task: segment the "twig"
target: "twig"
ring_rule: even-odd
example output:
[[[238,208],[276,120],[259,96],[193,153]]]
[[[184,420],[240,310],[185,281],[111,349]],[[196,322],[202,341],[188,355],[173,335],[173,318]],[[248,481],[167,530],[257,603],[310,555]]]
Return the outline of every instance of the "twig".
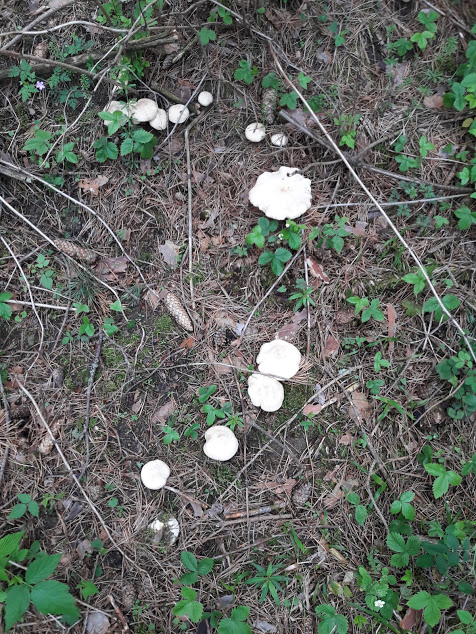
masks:
[[[149,573],[136,564],[121,548],[112,535],[108,527],[94,504],[91,500],[66,458],[60,447],[37,402],[31,393],[18,380],[18,387],[29,399],[33,405],[42,424],[50,437],[57,452],[64,466],[78,488],[93,513],[99,521],[112,545],[120,552],[122,556],[138,570],[149,577]]]
[[[123,632],[128,632],[131,630],[130,629],[122,611],[115,601],[112,595],[108,595],[108,599],[113,607],[118,617],[122,624],[123,628]]]
[[[4,238],[0,234],[0,238],[4,245],[12,257],[16,265],[20,272],[21,277],[23,282],[26,286],[30,297],[32,307],[39,324],[41,333],[40,339],[39,346],[35,360],[37,359],[41,352],[43,346],[44,338],[44,327],[41,319],[38,313],[35,302],[32,292],[30,284],[15,254],[9,245]],[[34,364],[32,363],[30,367]]]
[[[304,247],[302,245],[294,256],[288,263],[281,274],[270,287],[265,294],[258,302],[254,307],[250,313],[244,326],[240,336],[238,345],[240,345],[246,331],[253,316],[256,311],[261,305],[270,295],[283,277],[286,273],[303,251]]]
[[[56,310],[68,311],[71,310],[75,311],[77,309],[66,306],[62,306],[46,304],[38,302],[33,303],[25,301],[10,299],[12,300],[1,300],[5,303],[12,304],[16,304],[28,306],[35,306],[41,308],[46,308]]]
[[[0,391],[2,398],[4,415],[6,426],[5,424],[5,429],[7,441],[10,436],[10,429],[11,421],[10,417],[8,400],[7,400],[1,376],[0,377]],[[1,486],[9,455],[9,451],[10,449],[8,444],[6,444],[5,449],[0,465],[0,488]]]
[[[376,462],[374,461],[371,465],[369,469],[368,474],[366,485],[366,489],[368,494],[375,509],[388,533],[389,527],[388,523],[379,508],[374,497],[370,488],[370,480],[374,466],[375,466]]]
[[[430,278],[425,268],[420,261],[418,257],[394,224],[391,219],[355,171],[348,159],[337,145],[320,120],[315,114],[304,97],[296,86],[289,78],[284,71],[274,51],[272,44],[269,47],[277,67],[284,80],[296,93],[309,112],[311,116],[317,124],[337,155],[341,157],[348,170],[358,185],[360,186],[384,217],[390,227],[416,264],[422,275],[425,279],[431,291],[442,311],[449,319],[453,325],[460,334],[466,345],[474,361],[476,362],[476,354],[473,349],[463,328],[451,314],[443,303]]]
[[[432,203],[445,200],[458,198],[467,197],[467,194],[454,194],[452,195],[411,200],[404,200],[392,202],[380,202],[380,206],[385,207],[391,207],[401,205],[411,205],[427,203]],[[361,207],[367,204],[367,200],[363,201],[359,201],[342,203],[335,203],[312,205],[311,210],[326,208],[339,208],[356,206]]]
[[[281,509],[286,508],[286,501],[282,501],[271,505],[249,509],[242,511],[236,511],[228,513],[225,513],[224,517],[226,521],[227,520],[250,517],[266,514],[272,511]]]
[[[94,361],[91,366],[86,395],[86,399],[85,418],[82,436],[84,435],[85,441],[86,453],[84,465],[81,471],[81,478],[87,469],[89,461],[89,434],[90,412],[91,393],[95,375],[98,367],[100,355],[104,334],[101,330],[99,334]]]

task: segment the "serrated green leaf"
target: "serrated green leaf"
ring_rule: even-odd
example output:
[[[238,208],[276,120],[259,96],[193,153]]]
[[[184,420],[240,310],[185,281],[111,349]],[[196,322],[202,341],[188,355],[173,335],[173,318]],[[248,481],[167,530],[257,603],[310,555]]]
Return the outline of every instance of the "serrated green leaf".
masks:
[[[25,575],[25,579],[26,583],[33,585],[48,578],[54,571],[57,567],[61,558],[61,553],[51,555],[46,555],[40,558],[38,558],[29,565]]]
[[[80,613],[75,604],[74,598],[70,593],[67,585],[55,580],[49,580],[47,581],[42,581],[33,587],[31,591],[31,599],[37,609],[43,614],[49,614],[67,615],[71,618],[79,619]]]
[[[214,560],[210,558],[203,558],[198,564],[198,574],[202,576],[208,574],[212,569],[214,564]]]
[[[15,505],[10,512],[8,519],[18,519],[22,517],[25,513],[27,509],[27,505],[23,503],[22,503]]]
[[[123,156],[127,155],[131,153],[133,149],[133,139],[129,137],[128,137],[121,143],[120,150],[121,156]]]
[[[190,552],[186,551],[182,551],[181,556],[181,561],[185,568],[186,568],[191,571],[197,571],[197,561],[195,556]]]
[[[438,463],[431,463],[423,465],[425,469],[430,475],[435,476],[440,476],[445,475],[446,471],[445,467],[442,465]]]
[[[21,531],[21,532],[9,534],[0,539],[0,557],[8,556],[17,548],[25,532]]]
[[[398,553],[405,551],[405,541],[401,534],[391,532],[387,536],[387,546],[393,551]]]
[[[24,585],[16,585],[6,589],[5,606],[5,630],[7,631],[14,625],[18,623],[28,608],[30,603],[30,592],[28,587]]]

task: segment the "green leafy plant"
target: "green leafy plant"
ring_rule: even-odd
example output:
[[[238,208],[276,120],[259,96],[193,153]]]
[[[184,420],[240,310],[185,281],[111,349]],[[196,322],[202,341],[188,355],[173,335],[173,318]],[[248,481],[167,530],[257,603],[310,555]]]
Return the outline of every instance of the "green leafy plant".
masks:
[[[434,11],[430,11],[427,13],[421,10],[417,16],[419,21],[424,27],[424,31],[413,34],[410,39],[413,42],[422,50],[426,48],[428,41],[434,37],[437,30],[436,22],[440,15]]]
[[[274,251],[264,251],[260,256],[258,260],[258,264],[262,266],[269,264],[273,273],[277,276],[281,275],[284,269],[284,265],[291,259],[292,255],[290,251],[284,248],[280,247]]]
[[[206,27],[202,27],[197,33],[201,44],[204,46],[208,44],[212,41],[216,41],[216,35],[215,31]]]
[[[228,401],[221,407],[215,407],[209,403],[204,404],[201,410],[203,413],[207,414],[206,419],[207,425],[211,426],[214,424],[216,419],[224,419],[230,417],[232,414],[232,410],[231,405]]]
[[[434,145],[430,142],[427,141],[426,136],[422,135],[419,141],[420,153],[420,157],[426,158],[428,154],[428,152],[434,149]]]
[[[254,585],[261,588],[261,594],[259,602],[262,603],[264,602],[269,593],[277,605],[280,605],[278,593],[283,591],[279,582],[288,581],[289,577],[284,576],[277,573],[280,567],[279,565],[273,565],[271,562],[266,569],[258,564],[253,563],[253,565],[258,573],[258,574],[250,579],[246,580],[246,585]]]
[[[82,322],[79,328],[79,338],[83,341],[87,341],[89,337],[93,336],[95,331],[94,326],[90,321],[87,316],[83,315]]]
[[[360,497],[357,493],[351,492],[347,495],[347,501],[354,506],[355,510],[355,519],[357,523],[361,526],[363,526],[368,516],[368,511],[366,506],[360,503]]]
[[[444,323],[447,319],[447,315],[443,313],[442,309],[436,297],[432,297],[425,302],[422,308],[423,312],[429,312],[434,313],[435,318],[438,322],[443,321]],[[449,311],[453,310],[459,307],[461,303],[457,296],[450,294],[442,296],[441,300],[446,309]]]
[[[420,539],[415,536],[409,536],[406,541],[401,534],[394,532],[390,532],[387,536],[387,545],[395,554],[391,556],[390,564],[398,568],[402,568],[409,565],[410,556],[413,556],[419,553],[421,549]]]
[[[6,321],[10,320],[12,313],[12,309],[10,305],[5,302],[12,298],[12,293],[6,292],[0,292],[0,318],[6,319]]]
[[[37,93],[39,89],[34,84],[36,77],[35,72],[31,70],[31,66],[27,61],[22,59],[20,62],[19,66],[14,66],[9,69],[8,74],[9,77],[17,77],[20,82],[20,88],[19,93],[21,96],[23,102],[27,101],[33,94]]]
[[[461,476],[452,470],[447,471],[444,465],[437,463],[431,463],[423,465],[426,471],[435,478],[432,488],[435,499],[440,498],[448,492],[449,486],[456,486],[460,484],[462,480]]]
[[[215,392],[218,386],[214,385],[209,385],[211,386],[204,387],[200,387],[198,391],[199,394],[198,399],[199,403],[203,403],[207,401]]]
[[[99,592],[99,590],[95,584],[90,580],[81,580],[75,588],[79,590],[84,601],[88,601],[89,597],[93,596]]]
[[[382,358],[382,352],[378,351],[375,356],[374,359],[374,371],[379,372],[382,368],[386,368],[390,367],[390,363],[389,361]]]
[[[462,468],[461,472],[463,476],[467,476],[468,475],[472,472],[475,477],[476,475],[476,454],[475,452],[470,460],[465,463]]]
[[[266,239],[272,232],[276,230],[278,226],[278,222],[275,220],[269,220],[265,217],[263,217],[258,220],[258,225],[254,227],[252,231],[246,236],[246,243],[252,245],[252,244],[256,245],[260,249],[264,247]]]
[[[281,96],[279,102],[280,106],[286,107],[292,110],[297,109],[298,99],[298,94],[294,91],[289,92],[291,93],[286,93]]]
[[[173,614],[176,616],[186,616],[193,623],[198,623],[201,619],[203,612],[203,607],[202,602],[196,601],[197,591],[187,587],[181,587],[181,598],[173,609]]]
[[[453,606],[452,600],[447,596],[443,594],[430,595],[427,591],[421,591],[414,595],[407,602],[408,606],[416,610],[423,610],[423,617],[425,621],[430,627],[434,627],[441,620],[441,610],[447,609]]]
[[[114,160],[118,159],[119,152],[117,146],[105,136],[103,136],[96,140],[93,144],[93,148],[96,150],[95,155],[97,161],[102,163],[109,159]]]
[[[463,231],[470,229],[471,225],[476,224],[476,211],[472,211],[469,207],[463,206],[454,211],[455,216],[459,219],[458,224],[458,228]]]
[[[259,71],[256,66],[251,66],[247,60],[240,60],[238,67],[234,73],[234,79],[237,80],[243,81],[247,84],[250,85],[254,80]]]
[[[407,491],[402,494],[399,499],[394,501],[391,506],[390,511],[393,514],[402,514],[405,519],[411,521],[415,518],[415,510],[411,503],[416,495],[411,491]]]
[[[231,610],[230,617],[224,618],[221,619],[218,625],[218,634],[251,634],[252,632],[250,627],[245,621],[249,616],[250,608],[245,606],[237,606]]]
[[[311,298],[311,294],[315,291],[312,287],[308,286],[307,285],[304,279],[298,279],[296,282],[296,288],[298,289],[296,292],[289,296],[289,301],[296,301],[294,309],[295,312],[301,308],[310,305],[315,306],[315,301]]]
[[[68,586],[56,580],[48,579],[55,571],[63,554],[48,555],[40,550],[39,542],[34,542],[29,549],[20,549],[20,545],[24,532],[19,532],[6,535],[0,539],[0,582],[8,584],[0,593],[0,602],[4,603],[5,631],[9,630],[20,621],[32,602],[40,614],[51,614],[60,615],[67,624],[72,625],[78,620],[80,613],[75,604],[74,598],[70,593]],[[25,569],[19,562],[29,562]]]
[[[266,75],[262,80],[262,87],[265,89],[271,88],[275,90],[278,90],[281,84],[279,79],[274,72],[271,72]]]
[[[319,617],[318,634],[346,634],[348,630],[348,621],[343,615],[339,615],[333,606],[328,604],[321,604],[315,608],[316,615]]]
[[[399,593],[390,587],[395,585],[397,581],[395,576],[389,573],[389,569],[385,567],[381,569],[379,580],[374,580],[370,574],[362,565],[358,567],[357,582],[360,587],[366,594],[365,599],[368,608],[373,612],[379,612],[384,618],[389,619],[392,617],[393,610],[397,607],[399,599]]]
[[[77,155],[73,151],[75,143],[73,142],[68,142],[62,146],[56,157],[56,161],[58,164],[66,161],[70,163],[74,164],[78,163],[78,159]]]
[[[418,157],[416,158],[405,155],[400,154],[395,157],[395,161],[399,164],[399,171],[404,173],[411,169],[416,169],[420,168],[421,164],[421,159]]]
[[[42,130],[37,126],[35,126],[35,135],[31,138],[26,141],[23,149],[30,152],[33,155],[42,156],[48,152],[51,147],[51,139],[53,135],[46,131]]]
[[[31,498],[30,494],[17,494],[17,498],[19,499],[19,503],[14,506],[10,512],[8,519],[17,519],[23,517],[27,511],[34,517],[39,518],[39,506],[37,502]]]
[[[347,298],[347,302],[355,306],[355,314],[358,315],[360,311],[363,311],[361,317],[362,324],[366,322],[371,318],[377,321],[384,321],[384,316],[382,310],[379,308],[381,300],[377,299],[370,300],[366,297],[361,298],[357,296],[352,296]]]
[[[334,219],[335,224],[326,223],[320,233],[318,229],[311,231],[310,240],[312,240],[318,237],[317,245],[319,246],[323,245],[327,248],[333,249],[340,254],[344,246],[344,238],[351,234],[345,229],[345,225],[348,221],[348,217],[339,217],[337,214]]]
[[[204,576],[213,570],[214,560],[210,558],[205,558],[197,562],[197,560],[193,553],[186,551],[181,551],[181,561],[183,565],[189,572],[180,577],[180,583],[184,585],[192,585],[196,583],[200,576]]]
[[[427,283],[422,271],[419,269],[414,273],[410,273],[401,278],[406,282],[413,285],[414,294],[416,296],[425,288]]]

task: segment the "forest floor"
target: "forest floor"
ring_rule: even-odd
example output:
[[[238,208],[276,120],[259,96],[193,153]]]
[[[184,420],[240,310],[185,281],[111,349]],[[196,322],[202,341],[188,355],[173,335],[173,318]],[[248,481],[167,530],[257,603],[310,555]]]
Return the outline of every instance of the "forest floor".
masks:
[[[476,334],[476,207],[469,173],[474,152],[470,104],[456,109],[446,97],[474,41],[476,14],[470,2],[442,0],[436,3],[395,0],[317,1],[165,2],[0,0],[0,367],[3,396],[0,414],[0,538],[21,531],[24,549],[38,541],[44,552],[62,554],[53,577],[69,586],[82,616],[70,626],[31,605],[14,631],[133,632],[337,633],[354,632],[476,632],[476,624],[460,613],[476,614],[476,464],[474,343]],[[299,372],[284,384],[284,404],[270,414],[251,405],[246,385],[261,346],[277,337],[291,342],[303,354]],[[285,165],[311,180],[312,205],[296,222],[268,222],[247,198],[259,175]],[[124,102],[147,97],[165,109],[174,103],[189,103],[191,119],[161,132],[125,121],[107,126],[100,116],[112,98]],[[239,452],[228,462],[211,461],[202,451],[208,423],[229,425],[239,440]],[[152,492],[140,483],[141,466],[157,458],[169,464],[167,487]],[[148,525],[175,517],[181,532],[173,545],[167,532],[160,541]],[[265,124],[267,137],[258,144],[245,139],[244,129],[256,120]],[[20,558],[15,570],[0,578],[0,616],[6,588],[22,574]],[[210,108],[197,106],[197,94],[205,89],[214,96]],[[272,146],[270,134],[286,134],[286,147]],[[166,310],[172,292],[179,310]]]

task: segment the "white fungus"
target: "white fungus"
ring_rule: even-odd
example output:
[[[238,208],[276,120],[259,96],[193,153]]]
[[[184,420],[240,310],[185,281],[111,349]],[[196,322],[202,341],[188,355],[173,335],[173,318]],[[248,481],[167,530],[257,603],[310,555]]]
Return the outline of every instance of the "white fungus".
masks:
[[[164,487],[170,474],[170,468],[166,463],[158,459],[156,460],[150,461],[144,464],[141,470],[141,479],[144,486],[152,490],[158,490]]]
[[[284,389],[282,385],[277,379],[257,373],[249,375],[248,382],[248,394],[253,405],[262,409],[267,412],[273,412],[278,410],[282,405],[284,398]]]
[[[246,139],[250,141],[255,143],[260,142],[264,139],[266,134],[265,127],[262,123],[255,122],[248,125],[245,130],[245,135]]]
[[[265,172],[259,176],[255,185],[249,192],[249,199],[252,204],[264,212],[266,216],[277,220],[292,219],[299,217],[311,206],[311,181],[300,174],[295,173],[298,169],[282,166],[275,172]]]
[[[156,103],[151,99],[146,98],[142,98],[135,103],[132,108],[132,121],[134,124],[148,122],[154,119],[158,111],[158,107]]]
[[[292,344],[283,340],[277,339],[261,345],[260,351],[257,357],[258,368],[261,373],[274,375],[276,377],[282,379],[288,379],[294,376],[298,372],[301,360],[301,352]]]
[[[219,461],[225,461],[229,460],[235,455],[238,450],[238,442],[232,430],[226,426],[216,425],[207,430],[205,437],[206,442],[203,448],[204,453],[211,459]]]
[[[184,105],[180,104],[176,104],[169,107],[168,114],[170,122],[174,124],[179,123],[183,123],[189,118],[190,114],[189,109]]]
[[[286,146],[288,142],[288,138],[286,134],[282,133],[277,133],[272,135],[271,135],[270,139],[273,146],[280,147],[284,147]]]
[[[202,91],[198,96],[198,103],[202,106],[206,107],[212,104],[213,102],[213,94],[207,91]]]
[[[168,119],[167,112],[164,110],[159,108],[156,115],[153,119],[149,121],[149,125],[156,130],[165,130],[167,127],[167,123]]]

